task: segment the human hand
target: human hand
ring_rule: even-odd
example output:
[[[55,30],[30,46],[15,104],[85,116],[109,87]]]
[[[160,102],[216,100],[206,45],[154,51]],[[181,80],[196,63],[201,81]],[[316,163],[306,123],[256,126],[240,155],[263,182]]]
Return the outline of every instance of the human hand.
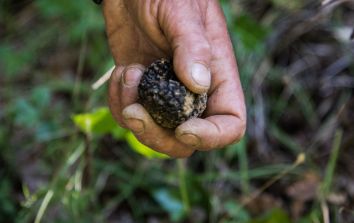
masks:
[[[110,46],[116,65],[111,77],[109,91],[109,106],[114,117],[120,125],[130,129],[142,143],[157,151],[161,152],[173,157],[188,157],[196,150],[205,151],[223,147],[229,144],[239,141],[244,134],[246,123],[246,112],[243,94],[232,46],[227,29],[224,16],[217,0],[103,0],[103,6],[106,23],[106,28]],[[137,101],[137,87],[145,66],[149,65],[155,60],[163,57],[168,58],[173,57],[174,69],[179,79],[192,91],[196,93],[208,92],[208,103],[202,119],[198,118],[191,119],[172,130],[163,128],[156,124],[144,108]]]

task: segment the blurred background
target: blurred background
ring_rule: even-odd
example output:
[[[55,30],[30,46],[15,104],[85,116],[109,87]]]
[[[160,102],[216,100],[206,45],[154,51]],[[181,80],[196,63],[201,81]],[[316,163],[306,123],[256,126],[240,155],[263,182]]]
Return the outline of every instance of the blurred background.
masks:
[[[107,108],[106,84],[94,90],[91,85],[113,65],[104,30],[104,21],[99,7],[89,0],[0,0],[0,222],[56,222],[96,222],[119,223],[144,222],[152,223],[181,222],[239,223],[354,222],[354,40],[354,2],[350,0],[221,0],[235,48],[248,108],[248,128],[245,138],[237,144],[212,152],[197,152],[189,159],[177,161],[153,152],[137,142],[133,135],[115,124]]]

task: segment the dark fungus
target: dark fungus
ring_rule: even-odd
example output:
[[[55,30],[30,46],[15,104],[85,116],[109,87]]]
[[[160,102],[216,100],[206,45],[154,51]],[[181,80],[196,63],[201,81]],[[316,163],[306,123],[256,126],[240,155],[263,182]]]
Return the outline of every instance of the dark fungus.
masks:
[[[173,68],[172,61],[164,58],[156,61],[146,68],[140,82],[138,89],[139,98],[138,101],[142,104],[152,117],[156,123],[166,128],[175,128],[182,123],[193,117],[200,117],[205,109],[207,101],[207,94],[196,94],[188,90],[177,78]]]

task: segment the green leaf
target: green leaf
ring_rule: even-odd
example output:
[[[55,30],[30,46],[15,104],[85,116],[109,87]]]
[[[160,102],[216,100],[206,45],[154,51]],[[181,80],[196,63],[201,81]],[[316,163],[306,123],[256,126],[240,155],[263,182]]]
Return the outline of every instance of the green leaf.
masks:
[[[259,23],[257,21],[246,15],[242,15],[238,17],[237,17],[235,22],[234,29],[234,34],[237,38],[238,37],[245,49],[250,50],[248,51],[253,51],[259,48],[263,43],[269,31],[266,27],[264,27]]]
[[[129,132],[126,134],[126,138],[127,142],[132,149],[136,152],[148,158],[151,158],[166,159],[170,157],[166,155],[155,151],[144,145],[137,140],[133,133]]]
[[[72,118],[75,124],[79,129],[87,134],[106,134],[111,133],[115,135],[116,136],[122,135],[122,133],[127,131],[117,125],[110,112],[108,108],[104,107],[105,108],[100,108],[91,113],[86,113],[74,115]]]
[[[275,208],[273,209],[265,215],[264,216],[257,219],[252,220],[248,223],[291,223],[291,222],[288,215],[287,214],[284,210],[277,208]]]
[[[242,207],[239,203],[237,203],[234,201],[228,200],[224,205],[224,207],[227,213],[232,219],[233,221],[238,222],[247,222],[250,218],[249,214],[248,213],[245,209],[246,208]]]
[[[116,125],[116,127],[112,129],[111,133],[114,139],[119,140],[124,140],[125,138],[126,133],[127,135],[128,130],[125,129],[120,127],[121,126]]]
[[[163,188],[163,189],[156,190],[153,194],[153,196],[163,209],[169,213],[171,220],[175,222],[178,221],[182,220],[182,217],[183,219],[185,213],[184,212],[182,201],[178,199],[171,194],[169,190]]]
[[[37,86],[39,87],[35,87],[32,92],[31,98],[34,104],[35,105],[41,109],[42,109],[50,105],[51,99],[51,93],[49,88],[45,86]]]
[[[26,100],[22,98],[15,100],[14,110],[15,116],[15,123],[18,125],[30,128],[31,127],[35,126],[39,121],[39,111],[31,104]]]
[[[232,144],[228,146],[225,152],[225,157],[229,160],[230,160],[238,156],[240,152],[245,151],[247,148],[247,141],[246,137],[244,137],[237,143]]]
[[[289,135],[276,125],[271,125],[269,133],[276,139],[283,145],[284,145],[286,149],[287,149],[294,154],[297,154],[302,151],[301,146]]]
[[[36,140],[40,142],[48,141],[52,139],[57,131],[56,127],[53,123],[49,122],[42,122],[38,123],[35,130],[36,134]]]
[[[328,195],[331,189],[331,186],[333,182],[333,179],[335,175],[335,170],[337,163],[341,146],[343,134],[343,130],[339,129],[337,129],[334,137],[332,146],[330,158],[327,165],[326,170],[325,178],[324,179],[322,185],[324,195]]]
[[[14,77],[22,72],[27,69],[28,69],[28,65],[32,63],[36,57],[34,52],[30,51],[29,46],[19,49],[10,45],[13,44],[9,41],[5,41],[1,40],[3,41],[0,45],[0,54],[1,62],[0,62],[2,69],[4,75],[8,77]]]
[[[12,196],[14,192],[13,186],[11,180],[9,179],[0,172],[1,181],[0,186],[0,215],[3,219],[8,218],[10,219],[16,216],[16,205]]]
[[[294,11],[299,9],[304,5],[304,1],[302,0],[293,1],[283,0],[271,0],[271,1],[274,5],[283,9],[288,9],[286,10]]]

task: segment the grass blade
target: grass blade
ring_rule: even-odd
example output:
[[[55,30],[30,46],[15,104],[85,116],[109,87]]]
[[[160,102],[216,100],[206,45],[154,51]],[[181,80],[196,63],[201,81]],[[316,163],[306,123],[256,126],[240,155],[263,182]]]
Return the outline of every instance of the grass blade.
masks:
[[[50,201],[52,198],[54,194],[55,193],[51,190],[48,190],[48,191],[45,196],[42,203],[36,216],[35,221],[34,223],[40,223],[43,216],[48,206]]]
[[[341,142],[342,140],[343,130],[337,130],[335,134],[330,157],[327,167],[325,177],[323,183],[323,191],[324,195],[327,195],[330,191],[334,174],[337,161],[340,149]]]

